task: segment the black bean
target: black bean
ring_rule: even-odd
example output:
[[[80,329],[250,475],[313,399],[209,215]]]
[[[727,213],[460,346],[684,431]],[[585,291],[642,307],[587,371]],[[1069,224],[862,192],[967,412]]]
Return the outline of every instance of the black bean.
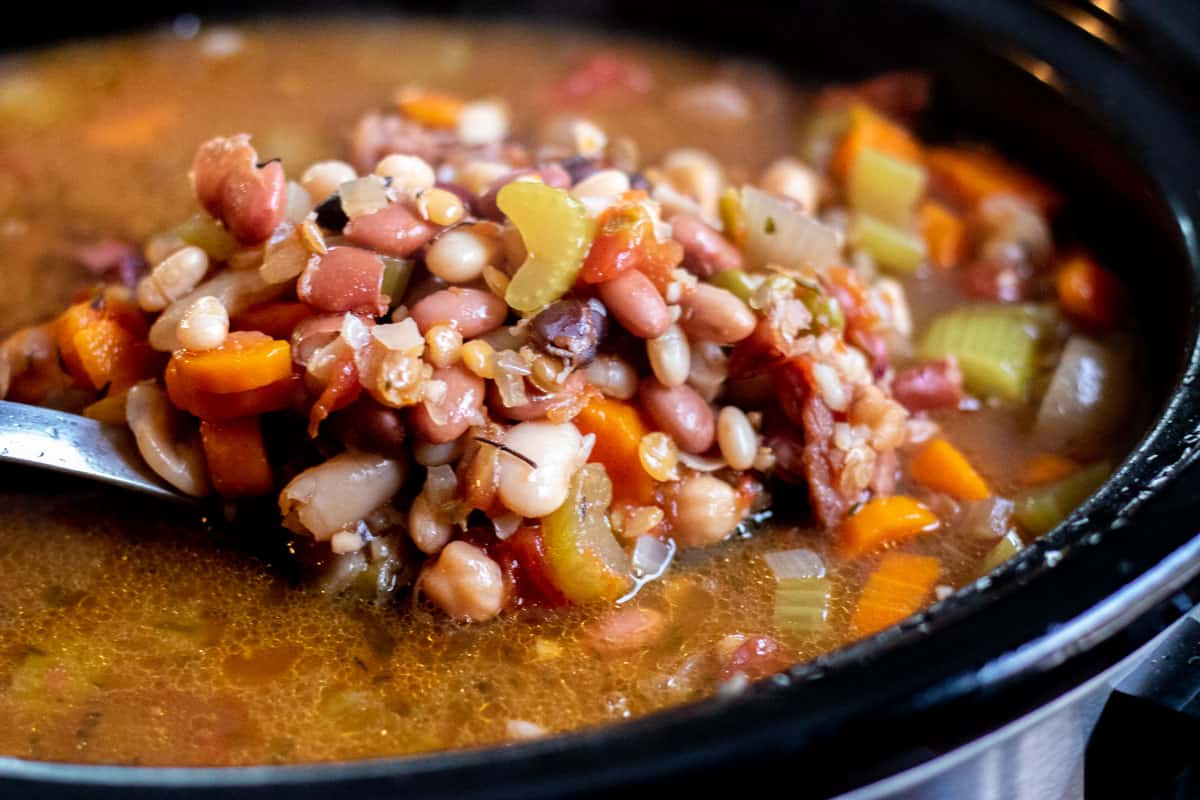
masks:
[[[341,232],[350,220],[342,208],[339,194],[335,192],[315,207],[317,224],[327,230]]]
[[[586,301],[575,299],[565,299],[557,301],[538,314],[531,323],[531,339],[535,345],[552,355],[569,360],[576,366],[588,364],[594,359],[600,342],[605,336],[607,328],[607,311],[600,301],[594,298]]]
[[[653,188],[649,181],[641,172],[630,175],[630,184],[632,189],[644,191],[651,193]]]
[[[560,166],[569,174],[572,185],[576,184],[598,171],[598,167],[595,159],[580,155],[576,155],[561,161]]]

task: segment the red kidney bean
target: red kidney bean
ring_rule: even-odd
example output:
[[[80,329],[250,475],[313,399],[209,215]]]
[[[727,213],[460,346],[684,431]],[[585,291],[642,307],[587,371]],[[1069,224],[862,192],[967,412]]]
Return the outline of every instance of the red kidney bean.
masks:
[[[655,338],[663,334],[671,323],[671,317],[664,300],[648,277],[636,269],[629,269],[612,279],[598,286],[599,297],[614,317],[626,330],[641,338]]]
[[[344,443],[359,450],[399,459],[408,457],[405,446],[405,427],[402,413],[398,409],[390,408],[364,396],[343,410],[334,415],[331,421]]]
[[[671,436],[682,450],[695,454],[704,453],[714,444],[716,431],[715,416],[709,404],[692,388],[686,384],[674,387],[666,387],[652,377],[642,381],[639,391],[639,398],[655,427]]]
[[[682,313],[680,324],[691,339],[702,341],[707,341],[722,345],[734,344],[750,336],[755,330],[758,321],[756,316],[742,300],[727,290],[708,284],[701,283],[692,291],[684,295],[680,302]]]
[[[741,252],[719,232],[706,223],[692,215],[678,214],[671,218],[672,238],[681,244],[684,252],[683,267],[693,273],[704,278],[710,277],[718,272],[730,269],[743,268],[744,262]]]
[[[726,680],[741,672],[752,681],[780,672],[791,665],[793,658],[779,642],[768,636],[755,636],[749,638],[739,646],[723,661],[720,672],[721,679]]]
[[[963,377],[956,363],[948,359],[944,359],[908,368],[898,373],[893,381],[892,390],[894,398],[912,412],[956,407],[963,396]]]
[[[348,241],[369,248],[385,255],[401,258],[406,258],[430,241],[441,228],[424,220],[412,209],[401,203],[392,203],[379,211],[354,218],[345,226],[343,233]]]
[[[666,616],[654,609],[625,606],[610,611],[587,627],[585,639],[590,650],[602,657],[620,656],[647,650],[661,640],[668,628]]]
[[[504,219],[504,215],[499,209],[496,203],[496,197],[500,189],[521,177],[528,175],[538,175],[546,185],[561,189],[568,189],[572,185],[571,178],[567,171],[557,163],[553,163],[535,168],[529,168],[517,170],[502,176],[493,182],[483,194],[475,201],[474,205],[479,215],[485,218],[499,221]]]
[[[317,350],[329,344],[339,335],[343,321],[343,314],[330,314],[310,317],[297,324],[292,333],[290,339],[293,362],[301,366],[306,366],[308,361]]]
[[[355,247],[338,246],[329,249],[325,254],[311,258],[297,283],[297,295],[301,300],[320,311],[365,313],[377,316],[387,312],[388,298],[381,293],[384,264],[373,252]]]
[[[192,177],[197,199],[209,213],[223,221],[235,238],[246,244],[256,244],[267,239],[283,219],[286,209],[286,178],[282,167],[276,160],[258,167],[256,152],[245,133],[230,137],[218,137],[201,144],[193,160]]]
[[[981,260],[968,265],[959,271],[958,287],[961,293],[969,297],[1001,302],[1017,302],[1029,299],[1034,291],[1034,285],[1029,264],[1004,260]]]
[[[435,421],[423,402],[410,408],[409,423],[416,435],[426,441],[436,444],[452,441],[465,433],[479,417],[484,398],[484,381],[460,365],[434,369],[431,379],[446,383],[446,392],[441,401],[436,404],[440,411],[439,418],[445,417],[443,422]]]
[[[466,339],[474,338],[493,331],[503,323],[508,313],[508,307],[504,300],[485,290],[457,287],[451,287],[430,293],[412,305],[410,314],[423,335],[436,324],[451,324]]]
[[[586,377],[583,372],[577,371],[571,374],[558,391],[550,393],[539,393],[527,383],[526,390],[529,400],[525,404],[509,407],[505,406],[495,383],[490,383],[488,387],[488,403],[492,412],[500,417],[516,421],[527,421],[544,419],[552,408],[572,403],[586,387]]]

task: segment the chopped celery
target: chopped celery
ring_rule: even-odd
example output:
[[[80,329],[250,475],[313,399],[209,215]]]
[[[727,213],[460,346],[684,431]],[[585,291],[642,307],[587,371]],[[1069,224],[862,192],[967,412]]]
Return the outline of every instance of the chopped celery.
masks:
[[[1085,500],[1106,480],[1112,469],[1111,462],[1101,461],[1083,468],[1055,483],[1031,492],[1018,499],[1014,516],[1023,529],[1032,535],[1039,536],[1049,531],[1057,525]]]
[[[722,232],[726,238],[733,242],[738,243],[744,241],[746,234],[746,218],[741,204],[740,193],[736,188],[729,186],[721,194],[718,201],[718,211],[722,226]]]
[[[796,293],[812,316],[814,324],[817,330],[835,330],[842,331],[845,327],[845,316],[840,304],[837,300],[819,287],[815,287],[798,281]]]
[[[927,179],[927,173],[922,167],[890,156],[872,148],[864,148],[850,169],[847,191],[850,204],[855,211],[890,224],[905,227],[911,224],[914,208],[924,189]]]
[[[755,283],[743,269],[729,269],[714,274],[709,282],[734,294],[748,304],[755,289]]]
[[[537,182],[515,181],[504,186],[497,195],[497,205],[519,230],[527,253],[526,259],[508,285],[505,299],[511,307],[525,313],[532,313],[558,299],[572,287],[591,244],[594,226],[585,206],[564,191]]]
[[[805,634],[821,632],[827,621],[831,592],[831,584],[828,579],[821,577],[794,577],[781,580],[777,583],[774,616],[774,625],[780,632],[794,634]]]
[[[381,293],[391,298],[392,306],[400,303],[408,287],[413,271],[414,265],[413,261],[409,260],[386,256],[379,256],[384,265],[384,270],[381,287]]]
[[[845,107],[816,112],[810,117],[801,138],[800,147],[800,155],[806,161],[819,168],[823,168],[830,162],[838,142],[850,126],[851,119],[849,110]]]
[[[207,214],[201,213],[192,216],[176,227],[175,233],[187,243],[200,248],[214,261],[226,261],[237,247],[236,239],[216,220]]]
[[[567,499],[559,508],[543,519],[542,531],[547,567],[553,583],[569,600],[579,603],[597,600],[614,601],[626,592],[632,583],[631,562],[612,532],[608,511],[612,498],[612,485],[603,466],[599,464],[586,464],[572,479]]]
[[[1025,546],[1015,530],[1009,530],[986,554],[980,564],[977,575],[981,576],[990,572],[1013,557]]]
[[[934,360],[954,355],[962,371],[967,388],[974,393],[996,397],[1005,401],[1019,403],[1026,399],[1036,363],[1038,341],[1043,327],[1028,306],[972,306],[957,309],[934,318],[918,349],[921,359]]]
[[[892,273],[911,274],[926,258],[925,242],[917,233],[900,228],[879,219],[863,214],[857,214],[851,224],[849,235],[852,242],[870,255],[881,268]]]

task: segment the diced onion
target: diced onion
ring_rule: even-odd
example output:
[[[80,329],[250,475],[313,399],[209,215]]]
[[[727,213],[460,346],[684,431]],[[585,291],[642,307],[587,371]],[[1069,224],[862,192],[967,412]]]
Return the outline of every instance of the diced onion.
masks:
[[[632,556],[632,564],[636,575],[647,580],[653,579],[662,575],[670,564],[676,548],[674,542],[670,539],[667,544],[655,537],[647,535],[641,535],[637,539]]]
[[[514,513],[510,513],[494,517],[492,520],[497,539],[503,541],[508,539],[516,532],[522,521],[522,517]]]
[[[743,186],[741,196],[747,229],[747,250],[751,267],[761,267],[770,264],[789,270],[797,270],[808,267],[823,270],[838,261],[840,249],[840,236],[835,230],[799,212],[785,201],[751,186]]]
[[[351,219],[376,212],[387,206],[389,202],[384,181],[377,176],[372,175],[341,183],[338,191],[343,212]]]
[[[414,320],[409,317],[398,322],[378,325],[371,328],[371,335],[385,347],[390,350],[418,355],[423,351],[425,342]]]
[[[781,581],[799,578],[821,578],[825,576],[826,571],[823,560],[815,551],[805,548],[794,549],[767,553],[764,557],[777,581]]]
[[[312,200],[309,194],[301,185],[294,181],[288,181],[287,188],[286,218],[296,225],[300,225],[311,211],[313,206]]]
[[[1063,445],[1078,444],[1102,440],[1126,417],[1130,400],[1129,356],[1126,348],[1109,347],[1082,336],[1073,336],[1067,343],[1040,407],[1035,425],[1035,434]]]
[[[727,466],[725,460],[720,458],[710,458],[689,453],[681,450],[677,456],[680,463],[689,468],[699,472],[714,472]]]
[[[969,536],[980,541],[993,541],[1002,537],[1010,529],[1015,504],[1012,500],[998,496],[994,496],[970,505],[960,524],[961,530]]]

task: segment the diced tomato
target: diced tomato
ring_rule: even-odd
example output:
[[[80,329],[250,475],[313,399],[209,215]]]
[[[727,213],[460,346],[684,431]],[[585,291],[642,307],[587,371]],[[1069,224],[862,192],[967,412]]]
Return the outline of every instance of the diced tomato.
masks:
[[[606,210],[602,216],[597,232],[580,273],[580,279],[585,283],[595,284],[607,282],[629,269],[637,269],[646,274],[660,291],[664,291],[669,280],[671,271],[683,261],[683,247],[674,240],[658,241],[655,236],[653,222],[645,208],[637,201],[642,195],[638,192],[629,194],[626,200]]]
[[[515,595],[514,600],[517,606],[536,605],[547,607],[560,607],[568,604],[567,600],[551,580],[547,564],[540,527],[523,525],[498,549],[516,565],[512,572]]]
[[[353,403],[359,396],[362,390],[357,367],[351,352],[338,360],[333,369],[332,377],[310,412],[308,432],[311,438],[316,436],[321,422],[331,414]]]

